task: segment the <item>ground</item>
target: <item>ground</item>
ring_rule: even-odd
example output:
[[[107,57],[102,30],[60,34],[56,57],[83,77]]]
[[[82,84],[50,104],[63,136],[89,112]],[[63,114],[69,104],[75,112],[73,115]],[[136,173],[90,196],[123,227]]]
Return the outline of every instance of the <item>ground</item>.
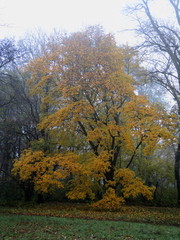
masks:
[[[16,206],[9,207],[5,206],[0,206],[0,239],[7,240],[13,239],[18,240],[30,240],[38,239],[42,240],[55,239],[77,240],[75,239],[86,240],[94,239],[101,240],[114,240],[118,239],[123,240],[128,239],[137,240],[141,239],[152,240],[156,239],[161,240],[176,240],[180,239],[180,214],[179,208],[167,208],[123,206],[119,211],[96,211],[86,204],[49,203],[36,205],[31,204],[25,205],[20,204]]]

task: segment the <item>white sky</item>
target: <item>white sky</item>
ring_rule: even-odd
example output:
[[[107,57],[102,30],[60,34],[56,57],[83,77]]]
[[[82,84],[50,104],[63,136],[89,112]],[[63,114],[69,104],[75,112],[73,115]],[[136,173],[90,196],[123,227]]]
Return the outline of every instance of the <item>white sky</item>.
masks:
[[[11,36],[21,37],[26,33],[41,28],[44,32],[49,32],[55,29],[71,32],[77,31],[88,25],[93,25],[98,24],[102,25],[107,32],[114,33],[118,42],[123,43],[134,44],[136,41],[132,32],[121,32],[125,29],[134,27],[133,21],[122,13],[123,8],[128,4],[136,2],[138,0],[0,0],[0,23],[8,25],[8,27],[4,26],[0,28],[0,38]],[[155,9],[155,12],[167,15],[167,9],[165,6],[166,0],[157,0],[158,4]]]

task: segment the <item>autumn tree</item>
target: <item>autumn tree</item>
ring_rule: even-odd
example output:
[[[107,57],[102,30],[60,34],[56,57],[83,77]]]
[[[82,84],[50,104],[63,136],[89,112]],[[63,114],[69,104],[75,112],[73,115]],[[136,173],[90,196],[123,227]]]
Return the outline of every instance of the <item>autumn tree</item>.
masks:
[[[149,155],[157,148],[167,144],[174,139],[172,132],[173,127],[172,116],[168,116],[165,111],[150,104],[148,100],[134,93],[133,78],[125,72],[123,49],[116,45],[114,38],[111,34],[105,34],[100,27],[89,27],[85,31],[75,33],[65,36],[60,36],[47,44],[47,48],[43,55],[31,61],[25,71],[31,74],[28,83],[32,95],[39,95],[41,99],[41,117],[39,125],[39,129],[44,132],[42,138],[35,142],[35,147],[27,150],[23,153],[19,160],[15,161],[13,173],[19,176],[21,180],[29,179],[34,185],[35,190],[41,192],[49,192],[57,188],[67,187],[67,196],[71,199],[97,199],[101,195],[101,200],[93,206],[105,206],[109,208],[119,207],[130,196],[135,197],[141,194],[151,200],[153,188],[144,185],[142,179],[136,177],[133,171],[129,169],[140,147],[143,147],[144,154]]]

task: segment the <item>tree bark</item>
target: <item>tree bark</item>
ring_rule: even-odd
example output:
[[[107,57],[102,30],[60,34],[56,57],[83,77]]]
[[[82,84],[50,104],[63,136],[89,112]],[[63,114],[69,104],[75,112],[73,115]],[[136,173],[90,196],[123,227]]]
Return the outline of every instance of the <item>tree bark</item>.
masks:
[[[180,141],[179,141],[177,149],[175,155],[175,176],[177,188],[177,195],[178,205],[180,205]]]

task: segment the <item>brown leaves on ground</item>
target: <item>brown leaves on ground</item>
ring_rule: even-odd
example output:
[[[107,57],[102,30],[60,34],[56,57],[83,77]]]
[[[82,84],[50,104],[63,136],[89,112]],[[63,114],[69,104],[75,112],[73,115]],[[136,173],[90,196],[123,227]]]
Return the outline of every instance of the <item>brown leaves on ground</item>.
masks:
[[[69,203],[55,203],[46,203],[37,205],[29,206],[10,207],[12,208],[6,207],[0,207],[0,213],[7,214],[20,214],[27,215],[50,216],[59,217],[76,218],[91,219],[102,220],[125,221],[133,222],[152,223],[156,224],[169,225],[180,226],[180,210],[177,208],[153,207],[129,206],[123,206],[117,211],[98,211],[93,209],[89,204]]]

